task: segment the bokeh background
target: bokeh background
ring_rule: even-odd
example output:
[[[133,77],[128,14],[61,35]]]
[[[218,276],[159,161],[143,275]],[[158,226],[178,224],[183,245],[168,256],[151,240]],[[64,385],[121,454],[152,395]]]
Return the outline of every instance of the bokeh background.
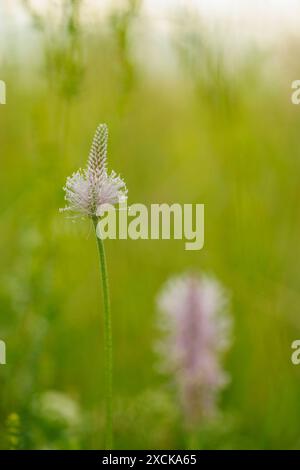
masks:
[[[110,128],[109,165],[126,179],[130,201],[148,204],[161,202],[202,203],[206,205],[205,248],[198,252],[185,251],[183,241],[110,241],[106,242],[112,300],[114,343],[114,421],[117,449],[185,448],[189,445],[176,395],[169,378],[159,374],[154,347],[157,337],[155,296],[169,276],[192,269],[215,275],[231,293],[231,310],[234,321],[234,343],[224,365],[232,380],[220,399],[220,420],[197,430],[197,448],[269,449],[300,448],[300,368],[291,364],[291,342],[300,337],[300,289],[299,148],[300,108],[291,104],[291,81],[299,78],[299,4],[295,2],[254,2],[216,1],[166,2],[130,0],[105,2],[88,0],[38,1],[0,0],[0,78],[7,84],[7,104],[0,107],[0,143],[1,147],[0,196],[0,338],[7,344],[7,365],[0,367],[0,447],[20,449],[54,448],[63,449],[103,449],[103,341],[101,296],[95,239],[89,221],[70,221],[57,211],[64,205],[62,189],[66,176],[85,164],[91,140],[98,122],[106,122]]]

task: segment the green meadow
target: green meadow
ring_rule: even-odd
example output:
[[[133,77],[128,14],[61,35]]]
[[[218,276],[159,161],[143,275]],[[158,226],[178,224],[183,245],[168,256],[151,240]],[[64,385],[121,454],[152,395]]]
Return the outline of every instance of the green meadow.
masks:
[[[216,421],[198,425],[193,445],[200,449],[296,449],[300,447],[300,367],[291,363],[291,343],[300,337],[300,184],[300,108],[291,103],[291,82],[297,78],[297,49],[289,44],[284,52],[246,49],[238,60],[232,60],[233,51],[214,40],[198,20],[183,13],[169,19],[174,24],[167,49],[158,42],[151,46],[163,65],[154,66],[147,48],[134,54],[136,44],[144,45],[145,26],[139,16],[139,2],[129,1],[122,10],[113,9],[104,21],[90,25],[81,17],[81,1],[65,1],[59,21],[31,9],[30,2],[22,2],[29,26],[26,30],[10,19],[14,33],[6,36],[4,52],[0,59],[0,79],[6,81],[6,105],[0,105],[0,260],[0,339],[6,342],[6,365],[0,365],[0,447],[4,449],[100,449],[104,447],[103,314],[95,236],[90,220],[73,220],[58,212],[65,205],[63,188],[67,176],[86,164],[91,140],[99,122],[109,125],[108,166],[123,177],[128,187],[128,204],[177,203],[205,204],[205,244],[201,251],[186,251],[183,240],[107,240],[106,247],[111,294],[114,352],[114,420],[115,448],[121,449],[183,449],[191,446],[172,378],[161,373],[155,347],[159,335],[156,297],[168,277],[190,271],[214,275],[229,290],[233,324],[233,342],[223,366],[232,378],[219,400],[220,417]]]

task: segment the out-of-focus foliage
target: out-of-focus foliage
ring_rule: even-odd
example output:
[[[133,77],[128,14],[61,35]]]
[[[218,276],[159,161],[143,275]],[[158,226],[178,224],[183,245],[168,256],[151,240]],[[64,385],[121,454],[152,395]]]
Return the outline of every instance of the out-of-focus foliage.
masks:
[[[85,164],[92,136],[98,122],[106,122],[110,127],[109,166],[122,174],[128,186],[129,202],[154,203],[162,202],[205,203],[205,247],[201,252],[185,251],[183,241],[110,241],[106,243],[111,287],[114,339],[115,432],[117,448],[182,448],[191,445],[183,427],[175,391],[157,371],[153,345],[157,339],[155,297],[167,277],[191,268],[214,273],[231,292],[235,342],[225,366],[233,379],[222,399],[223,419],[205,429],[200,426],[192,445],[202,448],[299,448],[300,372],[290,361],[290,344],[300,333],[298,317],[300,306],[299,130],[300,110],[291,105],[289,95],[290,83],[294,78],[286,68],[284,80],[268,60],[254,53],[236,63],[204,33],[200,23],[183,14],[173,19],[172,51],[157,48],[157,54],[172,54],[170,75],[157,69],[150,73],[147,52],[136,60],[132,47],[140,42],[139,2],[130,1],[124,11],[114,11],[109,20],[92,29],[80,21],[80,1],[65,2],[59,23],[36,13],[24,3],[35,40],[19,55],[11,42],[0,65],[0,76],[7,84],[7,105],[0,107],[1,157],[0,187],[1,257],[0,286],[0,337],[7,343],[7,365],[0,367],[0,446],[6,448],[103,448],[103,349],[101,303],[95,242],[89,221],[72,222],[57,212],[64,205],[62,189],[66,176]],[[66,418],[58,412],[60,406],[72,411]]]

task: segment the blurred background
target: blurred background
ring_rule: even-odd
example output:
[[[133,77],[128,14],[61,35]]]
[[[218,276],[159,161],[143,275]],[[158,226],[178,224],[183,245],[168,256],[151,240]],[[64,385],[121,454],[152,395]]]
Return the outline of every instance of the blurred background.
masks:
[[[185,251],[183,241],[110,241],[106,242],[112,301],[114,344],[114,421],[117,449],[182,449],[189,446],[176,396],[168,378],[159,374],[154,348],[157,335],[156,295],[167,278],[191,269],[215,275],[231,293],[231,310],[234,321],[234,343],[224,365],[232,380],[220,399],[221,419],[204,429],[200,425],[197,436],[198,448],[259,449],[299,448],[300,370],[290,362],[292,341],[300,337],[300,296],[299,141],[300,107],[291,104],[291,81],[300,79],[299,58],[299,1],[251,1],[66,0],[60,1],[0,0],[0,79],[7,83],[7,104],[0,106],[1,169],[0,174],[0,239],[1,259],[0,282],[0,338],[7,343],[7,364],[0,367],[0,447],[18,449],[103,449],[104,412],[102,307],[95,239],[89,221],[71,221],[57,211],[64,204],[62,188],[67,175],[85,165],[91,141],[98,122],[109,124],[109,166],[126,179],[130,203],[205,203],[205,247],[201,252]]]

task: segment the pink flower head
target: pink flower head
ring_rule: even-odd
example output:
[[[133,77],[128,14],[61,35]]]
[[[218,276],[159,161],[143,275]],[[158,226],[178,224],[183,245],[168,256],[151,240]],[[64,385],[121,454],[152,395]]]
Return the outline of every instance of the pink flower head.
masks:
[[[105,204],[116,204],[126,199],[127,191],[125,183],[114,171],[109,175],[107,171],[107,151],[108,129],[106,124],[100,124],[97,129],[93,140],[87,164],[87,168],[83,170],[79,170],[70,177],[68,177],[64,188],[65,194],[65,199],[69,204],[60,211],[70,211],[74,213],[78,216],[83,216],[96,217],[101,215],[102,207]]]
[[[162,315],[160,323],[165,333],[164,341],[159,344],[164,368],[174,374],[187,423],[192,424],[216,414],[217,408],[216,404],[218,393],[228,381],[228,377],[224,372],[221,365],[221,357],[229,345],[230,320],[227,314],[225,293],[217,281],[206,277],[198,277],[191,275],[170,279],[158,297],[158,306]]]

